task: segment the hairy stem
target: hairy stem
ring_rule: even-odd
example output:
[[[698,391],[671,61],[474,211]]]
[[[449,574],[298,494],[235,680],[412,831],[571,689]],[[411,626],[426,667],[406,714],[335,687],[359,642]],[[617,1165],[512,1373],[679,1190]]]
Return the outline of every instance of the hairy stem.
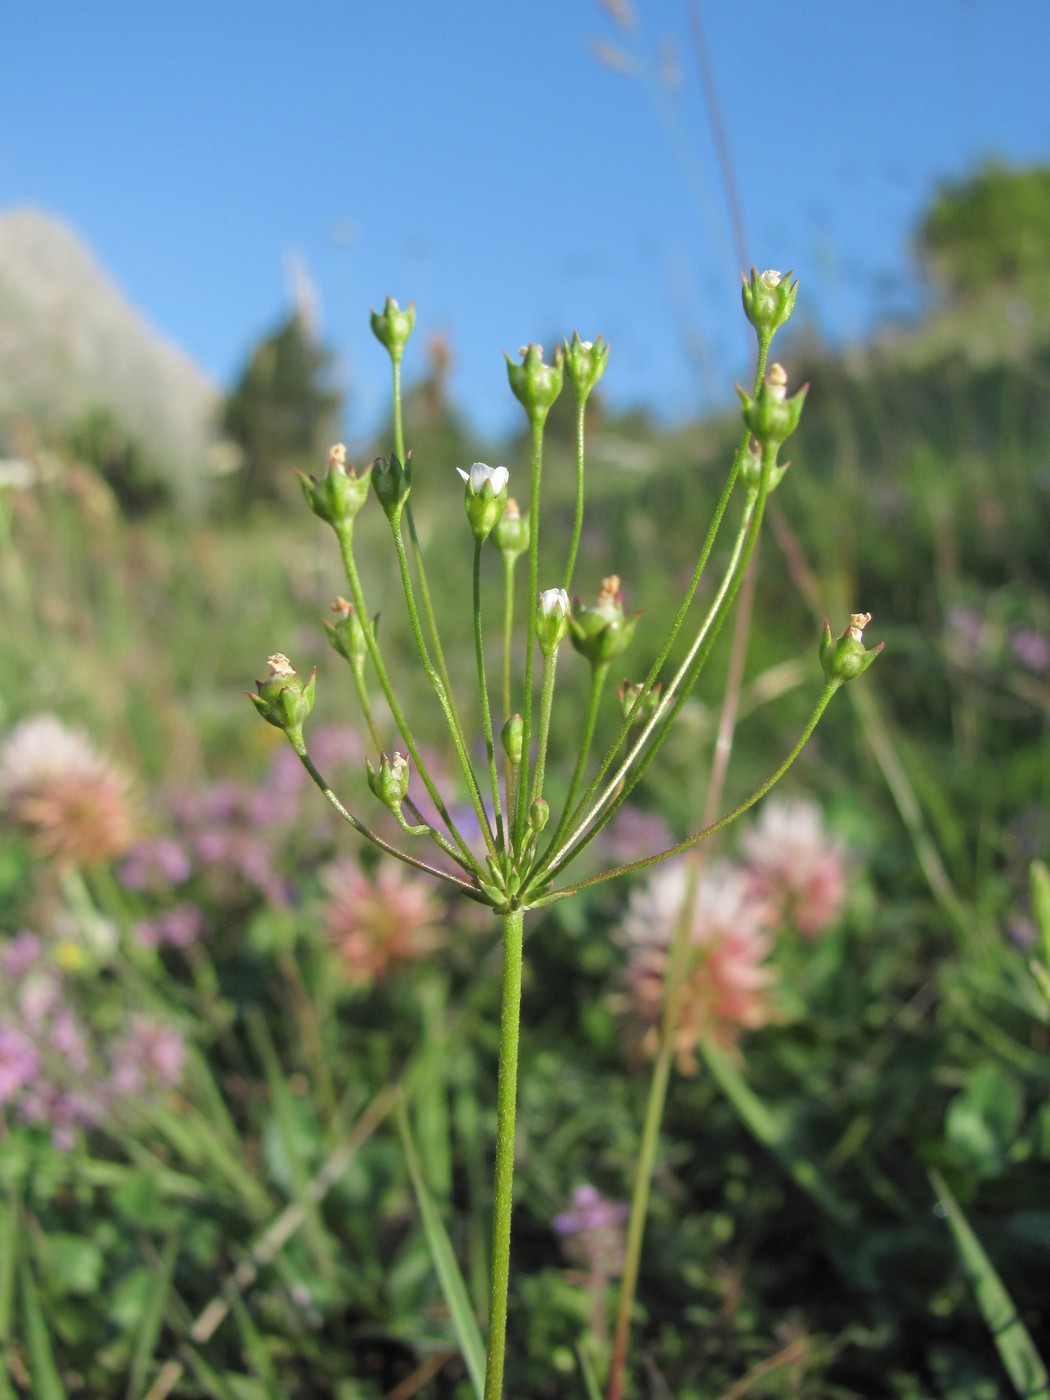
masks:
[[[524,915],[521,909],[503,915],[504,952],[497,1101],[497,1128],[489,1308],[489,1340],[483,1400],[501,1400],[506,1344],[515,1135]]]

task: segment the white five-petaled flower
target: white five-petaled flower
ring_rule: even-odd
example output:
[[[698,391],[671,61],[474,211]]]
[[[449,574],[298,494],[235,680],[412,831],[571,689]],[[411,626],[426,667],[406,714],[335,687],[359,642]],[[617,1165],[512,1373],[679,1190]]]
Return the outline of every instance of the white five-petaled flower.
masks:
[[[552,617],[563,618],[568,616],[570,609],[569,597],[565,588],[551,588],[541,592],[539,600],[540,609],[545,617]]]
[[[456,468],[459,475],[469,486],[472,494],[476,495],[480,494],[486,481],[491,482],[491,489],[494,496],[498,496],[505,488],[509,479],[509,472],[503,465],[493,468],[482,462],[474,462],[471,467],[469,473],[461,468]]]

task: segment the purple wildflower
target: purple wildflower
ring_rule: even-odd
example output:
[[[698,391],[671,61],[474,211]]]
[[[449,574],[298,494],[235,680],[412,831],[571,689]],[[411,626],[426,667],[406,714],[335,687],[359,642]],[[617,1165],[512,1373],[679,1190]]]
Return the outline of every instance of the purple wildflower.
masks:
[[[202,911],[195,905],[182,903],[151,918],[139,921],[134,925],[134,932],[139,942],[145,947],[157,947],[163,945],[180,948],[187,947],[199,938],[204,924]]]
[[[138,891],[161,891],[185,882],[193,871],[188,853],[180,843],[172,838],[163,837],[137,843],[131,848],[118,873],[122,884],[127,888]]]

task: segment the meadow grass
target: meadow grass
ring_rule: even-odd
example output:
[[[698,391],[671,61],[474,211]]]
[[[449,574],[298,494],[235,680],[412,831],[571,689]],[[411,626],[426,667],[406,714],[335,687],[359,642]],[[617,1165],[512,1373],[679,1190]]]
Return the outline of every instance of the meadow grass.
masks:
[[[351,685],[315,625],[341,584],[320,525],[305,512],[218,523],[162,515],[129,524],[85,467],[42,457],[37,485],[2,497],[3,727],[51,711],[131,772],[140,830],[184,849],[186,876],[135,883],[121,858],[83,872],[59,871],[9,822],[0,859],[5,935],[35,929],[97,1079],[112,1070],[113,1046],[136,1014],[176,1027],[187,1050],[180,1085],[115,1099],[68,1142],[5,1106],[0,1131],[0,1396],[469,1396],[460,1340],[469,1314],[484,1331],[500,956],[491,922],[461,900],[421,911],[418,895],[348,844],[250,713],[243,692],[275,646],[319,665],[318,710],[348,790],[365,793]],[[791,793],[819,803],[824,828],[850,850],[844,906],[817,938],[784,919],[768,955],[775,1015],[729,1054],[712,1041],[669,1079],[635,1304],[628,1394],[707,1400],[740,1396],[974,1397],[1046,1393],[1034,1350],[1047,1351],[1048,1007],[1029,966],[1048,939],[1029,898],[1029,864],[1046,853],[1050,612],[1045,354],[1015,365],[812,363],[813,391],[762,551],[727,805],[762,781],[804,719],[820,619],[869,605],[889,647],[863,694],[832,709],[791,775]],[[617,1236],[560,1235],[554,1226],[583,1184],[611,1203],[629,1197],[643,1120],[651,1044],[632,1009],[625,921],[643,886],[620,881],[540,911],[527,938],[507,1394],[541,1397],[592,1393],[606,1381],[619,1266]],[[666,578],[687,577],[737,433],[728,419],[674,435],[644,434],[642,468],[617,463],[615,422],[605,424],[577,571],[582,592],[615,562],[646,622],[629,662],[644,674],[671,612]],[[695,829],[705,796],[680,774],[704,772],[717,735],[718,707],[697,701],[635,795],[639,815],[678,836]],[[430,577],[469,579],[458,496],[420,447],[415,489]],[[969,1279],[983,1252],[1012,1302],[1010,1350],[1001,1363]],[[377,597],[397,584],[375,523],[363,516],[361,545]],[[555,439],[545,470],[559,512],[571,520],[568,454]],[[183,943],[155,927],[175,905],[198,909],[203,932]],[[411,640],[396,607],[382,606],[383,648],[403,657]],[[566,661],[558,682],[583,706],[586,668]],[[453,679],[473,673],[469,634],[447,656]],[[573,744],[555,733],[549,765],[566,782]],[[737,833],[716,854],[755,874]],[[711,663],[716,680],[729,672],[728,645]],[[438,591],[435,610],[452,621],[451,592]],[[423,712],[422,686],[404,700]]]

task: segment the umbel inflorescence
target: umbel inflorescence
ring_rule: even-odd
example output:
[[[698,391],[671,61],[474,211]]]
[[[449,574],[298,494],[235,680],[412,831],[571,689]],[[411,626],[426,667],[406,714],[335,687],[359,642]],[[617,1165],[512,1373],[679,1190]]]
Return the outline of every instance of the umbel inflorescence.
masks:
[[[481,463],[456,468],[462,478],[467,526],[474,542],[473,609],[476,697],[473,709],[483,731],[484,767],[471,758],[478,750],[450,680],[412,512],[412,457],[405,453],[401,415],[400,361],[416,320],[413,304],[403,311],[391,298],[370,322],[391,357],[394,394],[394,452],[357,471],[340,444],[330,450],[325,475],[301,477],[309,508],[333,527],[341,552],[350,597],[336,599],[328,636],[349,663],[376,758],[366,764],[369,789],[396,819],[406,840],[396,847],[345,808],[311,761],[303,727],[314,700],[315,674],[304,680],[284,655],[275,654],[251,698],[264,718],[284,731],[311,776],[342,816],[367,840],[502,914],[543,906],[580,888],[563,880],[574,859],[626,802],[656,755],[699,678],[755,549],[768,496],[780,483],[788,464],[779,460],[781,448],[798,427],[807,387],[789,397],[783,366],[767,363],[772,340],[794,309],[798,283],[774,271],[752,272],[742,288],[745,312],[757,333],[758,359],[753,392],[739,389],[744,432],[688,585],[657,657],[643,681],[625,683],[620,691],[621,723],[611,746],[592,764],[592,741],[609,674],[630,643],[638,619],[625,612],[617,575],[604,579],[593,606],[569,599],[583,522],[586,402],[608,364],[608,344],[573,338],[557,347],[552,364],[533,343],[507,364],[508,380],[528,419],[532,439],[527,511],[510,494],[510,472]],[[452,797],[442,793],[421,752],[384,660],[354,550],[355,519],[373,494],[389,523],[415,648],[440,709],[482,840],[472,846],[454,819]],[[575,396],[577,503],[561,576],[539,578],[544,427],[551,407],[565,389]],[[826,627],[820,654],[826,682],[803,734],[776,772],[735,811],[670,848],[593,876],[586,883],[649,864],[696,845],[764,794],[797,756],[836,688],[867,668],[880,648],[865,650],[861,637],[869,615],[856,613],[837,641]],[[591,686],[569,783],[549,783],[546,766],[559,653],[566,638],[590,666]],[[486,545],[501,555],[504,592],[501,676],[490,687],[482,626],[480,561]],[[728,565],[702,616],[692,620],[694,598],[721,528],[735,529]],[[526,555],[524,650],[515,666],[517,567]],[[414,766],[434,807],[435,820],[426,819],[409,797],[409,774]],[[379,733],[371,704],[375,685],[384,696],[397,738]],[[693,638],[672,675],[662,675],[672,648],[687,628]],[[439,847],[458,873],[421,855],[429,841]],[[736,524],[725,522],[735,499]]]
[[[602,341],[566,340],[548,365],[534,343],[506,363],[510,385],[528,417],[531,444],[527,511],[513,500],[506,466],[460,465],[467,527],[473,539],[473,643],[480,736],[468,729],[448,672],[412,511],[412,459],[405,453],[401,408],[401,361],[416,315],[388,299],[382,312],[372,314],[372,328],[389,353],[393,371],[394,452],[357,472],[340,445],[331,449],[325,475],[301,479],[308,505],[336,532],[350,597],[336,599],[328,636],[348,663],[376,759],[367,761],[368,788],[397,821],[405,840],[396,847],[345,808],[311,758],[303,729],[314,701],[315,673],[304,679],[283,654],[270,657],[270,674],[250,697],[264,718],[284,731],[309,774],[341,815],[370,842],[491,908],[503,925],[503,956],[488,1336],[483,1387],[476,1357],[472,1377],[484,1400],[502,1396],[507,1315],[524,914],[617,873],[648,866],[692,847],[724,826],[767,792],[797,757],[837,688],[866,669],[881,648],[865,650],[861,636],[870,616],[857,613],[837,641],[826,626],[820,653],[825,681],[804,731],[778,768],[738,807],[680,842],[574,884],[565,880],[572,862],[622,807],[652,762],[698,680],[755,552],[767,500],[787,470],[779,451],[798,426],[807,390],[789,396],[784,368],[767,364],[772,339],[793,311],[798,288],[789,276],[753,270],[743,289],[744,309],[757,335],[758,356],[753,391],[740,390],[744,430],[690,579],[660,650],[645,677],[620,689],[621,721],[612,743],[594,763],[590,752],[610,670],[628,648],[638,620],[624,611],[619,577],[609,574],[591,607],[570,599],[584,513],[586,401],[605,371],[609,347]],[[353,547],[355,520],[373,493],[389,524],[415,649],[442,715],[480,837],[473,844],[423,756],[384,659]],[[576,401],[576,487],[573,526],[560,573],[539,577],[544,424],[565,383]],[[566,787],[547,776],[558,658],[566,638],[590,666],[590,696],[584,715],[559,716],[559,736],[576,724],[576,759]],[[498,682],[490,687],[482,622],[481,560],[486,546],[499,551],[503,581],[502,663]],[[697,591],[722,526],[734,531],[726,567],[704,610],[692,609]],[[378,686],[397,732],[396,747],[381,733],[371,703]],[[436,814],[428,819],[409,794],[410,768],[415,768]],[[515,627],[521,557],[526,560],[524,629]],[[682,660],[665,676],[670,652],[683,632],[690,640]],[[456,873],[423,857],[430,842]],[[523,630],[524,650],[514,657]]]

